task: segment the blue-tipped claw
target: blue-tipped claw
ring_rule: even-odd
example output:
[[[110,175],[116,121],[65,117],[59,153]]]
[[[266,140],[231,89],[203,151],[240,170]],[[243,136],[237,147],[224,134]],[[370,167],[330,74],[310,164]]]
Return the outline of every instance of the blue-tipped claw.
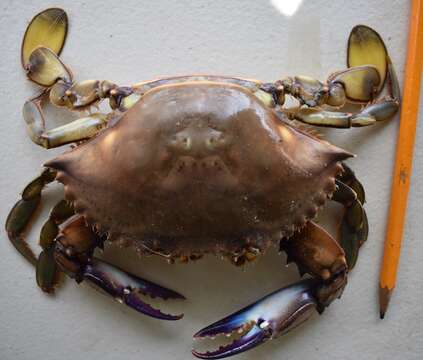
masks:
[[[215,351],[202,353],[192,349],[192,354],[197,357],[203,359],[219,359],[231,356],[248,350],[262,343],[268,339],[266,332],[262,330],[259,326],[255,325],[240,339],[234,341],[230,346],[222,347]]]
[[[92,264],[86,266],[83,275],[83,279],[96,288],[106,293],[111,296],[116,300],[127,305],[135,310],[144,314],[158,319],[167,320],[177,320],[182,318],[183,314],[176,315],[166,314],[155,308],[143,301],[140,295],[147,295],[153,298],[158,297],[164,299],[185,299],[184,296],[172,290],[162,287],[144,279],[129,274],[119,269],[100,260],[96,259]]]
[[[194,335],[194,339],[209,337],[213,337],[220,334],[230,334],[234,332],[249,329],[246,333],[229,345],[221,346],[218,350],[203,352],[192,350],[194,356],[204,359],[218,359],[228,357],[245,351],[255,347],[269,340],[285,333],[307,320],[317,307],[317,302],[313,294],[320,281],[313,279],[307,279],[279,290],[266,296],[260,300],[229,316],[201,330]]]

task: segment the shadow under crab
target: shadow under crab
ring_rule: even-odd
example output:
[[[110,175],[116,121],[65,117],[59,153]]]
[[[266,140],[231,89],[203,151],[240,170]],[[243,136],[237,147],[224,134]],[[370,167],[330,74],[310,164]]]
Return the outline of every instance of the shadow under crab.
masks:
[[[124,87],[106,81],[93,80],[75,82],[70,71],[58,57],[67,34],[67,17],[62,9],[48,9],[34,17],[25,34],[22,49],[22,62],[29,78],[43,88],[42,93],[24,104],[24,117],[30,137],[36,144],[49,148],[74,143],[73,148],[45,164],[43,172],[24,189],[21,200],[13,207],[6,222],[6,230],[13,245],[36,267],[37,283],[46,292],[54,291],[62,272],[79,282],[85,281],[117,300],[140,312],[159,319],[178,320],[182,315],[165,314],[144,301],[140,294],[173,299],[184,299],[181,294],[135,276],[93,257],[94,250],[108,241],[135,248],[142,255],[158,254],[169,261],[195,259],[205,254],[213,254],[227,258],[236,265],[252,261],[272,245],[278,245],[308,278],[270,294],[251,305],[199,331],[194,337],[199,338],[248,329],[238,340],[215,351],[202,353],[194,350],[193,355],[202,358],[220,358],[240,353],[287,332],[304,321],[316,310],[321,313],[333,300],[341,295],[347,281],[347,274],[355,264],[360,246],[367,240],[368,224],[364,208],[364,191],[354,172],[342,163],[352,154],[317,137],[300,122],[320,126],[345,127],[367,126],[392,117],[399,108],[398,84],[384,44],[379,35],[367,26],[357,26],[351,32],[348,48],[348,69],[330,75],[326,83],[303,76],[290,77],[270,83],[222,76],[192,75],[154,80]],[[41,231],[40,243],[43,250],[37,258],[24,240],[24,232],[40,202],[43,188],[54,180],[64,184],[65,197],[54,207]],[[41,103],[48,99],[55,105],[78,111],[87,109],[107,98],[112,110],[109,114],[96,113],[51,130],[46,130]],[[344,206],[339,242],[313,220],[330,198]],[[357,113],[342,112],[342,107],[352,103],[363,105]],[[284,105],[286,95],[295,98],[300,106],[287,109]]]

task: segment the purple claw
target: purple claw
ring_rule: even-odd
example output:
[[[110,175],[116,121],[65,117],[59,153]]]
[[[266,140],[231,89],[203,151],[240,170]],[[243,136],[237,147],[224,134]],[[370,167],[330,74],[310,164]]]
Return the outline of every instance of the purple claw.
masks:
[[[309,318],[316,308],[317,302],[313,295],[313,291],[318,285],[320,281],[313,279],[307,279],[279,290],[266,296],[260,300],[229,316],[201,330],[194,335],[195,338],[213,337],[220,334],[230,334],[241,329],[250,328],[248,332],[230,344],[225,346],[221,346],[218,350],[203,353],[193,350],[192,353],[197,357],[204,359],[218,359],[234,355],[243,352],[261,344],[270,339],[275,338],[285,333],[294,328]]]
[[[177,320],[182,318],[183,314],[176,315],[166,314],[148,304],[141,299],[140,294],[167,299],[185,299],[184,296],[172,290],[162,287],[151,282],[127,273],[115,267],[97,259],[91,264],[86,266],[82,277],[90,284],[101,290],[111,296],[116,300],[127,305],[137,311],[158,319],[169,320]]]
[[[248,350],[266,341],[267,337],[266,332],[262,330],[258,325],[254,325],[252,329],[240,339],[236,340],[230,345],[220,347],[219,349],[215,351],[202,353],[192,350],[192,354],[197,357],[203,359],[219,359],[231,356]]]

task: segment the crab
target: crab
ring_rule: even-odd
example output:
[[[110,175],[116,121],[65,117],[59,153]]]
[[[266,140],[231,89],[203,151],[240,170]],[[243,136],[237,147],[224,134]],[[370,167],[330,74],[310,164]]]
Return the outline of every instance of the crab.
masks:
[[[306,76],[287,77],[272,83],[232,77],[207,75],[190,75],[145,81],[131,86],[119,86],[107,80],[75,81],[71,72],[59,57],[67,35],[68,19],[64,9],[50,8],[36,15],[29,24],[22,43],[21,59],[28,78],[42,88],[41,93],[24,104],[23,115],[31,141],[45,148],[52,148],[68,144],[73,146],[56,158],[45,163],[41,174],[28,184],[6,220],[6,230],[11,243],[36,269],[37,284],[44,292],[51,293],[58,287],[63,272],[78,283],[87,283],[138,312],[162,320],[179,320],[183,314],[167,314],[147,303],[142,295],[167,299],[185,299],[181,294],[129,273],[95,256],[94,251],[110,243],[135,249],[141,256],[156,255],[170,262],[196,260],[207,254],[217,255],[239,266],[252,261],[274,244],[297,265],[303,280],[274,292],[196,333],[195,338],[213,337],[220,334],[241,333],[233,342],[212,351],[202,352],[193,349],[194,356],[206,359],[217,359],[240,353],[288,332],[306,320],[316,311],[320,313],[335,299],[340,297],[347,282],[347,276],[356,263],[359,250],[368,237],[368,221],[363,206],[365,199],[363,187],[351,169],[343,162],[354,155],[322,139],[309,125],[342,128],[368,126],[393,117],[398,112],[400,95],[396,75],[382,39],[375,31],[364,25],[353,27],[348,42],[347,70],[332,73],[324,83]],[[42,250],[38,256],[29,248],[25,235],[40,203],[43,189],[54,180],[64,185],[64,197],[54,206],[41,230],[39,243]],[[51,130],[46,129],[42,106],[45,101],[77,112],[88,111],[88,115]],[[330,199],[343,205],[338,240],[313,220]],[[110,113],[92,112],[92,107],[108,99]],[[298,106],[286,107],[287,96],[296,102]]]

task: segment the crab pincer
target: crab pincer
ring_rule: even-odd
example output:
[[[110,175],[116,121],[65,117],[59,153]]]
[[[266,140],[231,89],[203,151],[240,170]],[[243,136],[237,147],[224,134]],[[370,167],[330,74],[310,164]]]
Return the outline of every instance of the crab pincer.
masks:
[[[315,311],[319,307],[318,302],[314,294],[322,280],[314,279],[307,279],[276,291],[266,296],[254,303],[212,324],[201,330],[194,335],[194,339],[213,337],[222,334],[228,335],[236,332],[245,334],[228,345],[222,346],[217,350],[204,352],[200,352],[194,349],[192,352],[196,357],[204,359],[218,359],[228,357],[246,351],[270,340],[286,333],[299,325],[309,318]]]
[[[129,273],[117,267],[97,258],[93,257],[94,248],[103,246],[104,239],[93,231],[93,229],[87,226],[83,217],[75,215],[62,224],[62,227],[54,243],[54,259],[61,271],[65,273],[79,283],[84,281],[104,294],[108,295],[117,301],[128,306],[133,309],[146,315],[156,318],[166,320],[177,320],[182,318],[183,314],[173,315],[164,313],[150,305],[143,300],[142,296],[147,296],[151,298],[172,299],[186,299],[182,295],[172,290],[163,287]]]
[[[84,280],[105,292],[119,302],[123,303],[137,311],[158,319],[167,320],[178,320],[182,318],[183,314],[176,315],[166,314],[155,308],[143,301],[140,295],[147,295],[153,298],[157,297],[165,300],[170,299],[185,299],[184,296],[172,290],[163,287],[141,278],[127,273],[99,259],[95,259],[92,263],[86,266],[82,275]]]

